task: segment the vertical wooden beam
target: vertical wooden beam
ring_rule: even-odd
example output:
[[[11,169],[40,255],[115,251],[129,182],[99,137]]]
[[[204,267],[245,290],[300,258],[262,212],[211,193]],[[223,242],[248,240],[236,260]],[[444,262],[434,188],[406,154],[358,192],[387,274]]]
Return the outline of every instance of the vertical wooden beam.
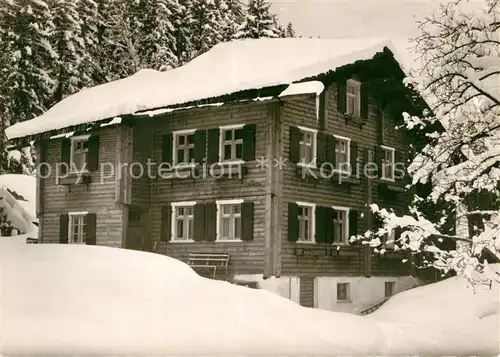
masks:
[[[281,275],[281,259],[282,219],[282,201],[283,173],[284,167],[280,167],[279,163],[284,159],[283,154],[283,129],[282,106],[282,102],[276,102],[273,107],[273,113],[272,117],[273,123],[273,156],[271,156],[279,161],[277,162],[273,162],[272,169],[274,170],[273,179],[271,183],[272,199],[272,243],[272,275],[278,277]]]
[[[120,125],[116,127],[116,150],[115,183],[115,203],[119,204],[123,203],[123,170],[121,170],[121,165],[123,158],[123,151],[124,129],[125,125]]]
[[[266,147],[265,154],[265,159],[267,159],[269,164],[266,170],[265,206],[264,233],[264,260],[263,275],[264,279],[271,277],[273,274],[273,196],[273,187],[272,183],[274,179],[275,172],[273,163],[275,133],[274,132],[274,111],[273,102],[268,105],[268,113],[266,122],[265,137],[266,138],[265,143]]]
[[[365,216],[366,228],[372,230],[374,225],[372,212],[370,207],[369,207],[372,203],[372,190],[373,184],[372,180],[369,175],[364,174],[365,176],[365,190],[364,188],[366,205],[365,212]],[[372,273],[372,248],[367,244],[363,244],[363,255],[364,259],[363,270],[365,277],[371,277]],[[369,149],[365,149],[365,165],[373,161],[373,152]]]

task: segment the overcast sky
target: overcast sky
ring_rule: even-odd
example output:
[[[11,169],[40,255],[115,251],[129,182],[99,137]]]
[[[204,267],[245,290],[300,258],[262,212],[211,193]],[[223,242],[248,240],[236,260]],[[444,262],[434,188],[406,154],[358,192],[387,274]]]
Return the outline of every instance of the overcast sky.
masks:
[[[284,25],[291,21],[298,35],[327,38],[352,37],[388,37],[395,41],[399,51],[406,50],[408,38],[413,37],[419,34],[415,20],[431,13],[439,5],[439,1],[388,0],[384,1],[340,0],[322,0],[318,1],[304,0],[295,1],[291,0],[271,0],[273,11],[279,16],[280,22]],[[412,53],[408,53],[409,59]]]

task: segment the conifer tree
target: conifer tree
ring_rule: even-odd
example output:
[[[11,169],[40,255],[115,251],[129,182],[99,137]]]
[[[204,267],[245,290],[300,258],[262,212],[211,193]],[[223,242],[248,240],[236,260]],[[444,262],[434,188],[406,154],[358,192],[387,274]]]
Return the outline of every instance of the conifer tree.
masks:
[[[290,21],[287,25],[286,30],[286,37],[296,37],[296,35],[295,30],[294,30],[291,22]]]
[[[270,9],[270,3],[265,0],[250,0],[246,12],[244,21],[239,27],[237,32],[233,37],[237,39],[246,38],[254,38],[269,37],[274,38],[281,37],[280,29],[278,28],[276,19]]]
[[[193,52],[192,52],[191,57],[197,56],[207,51],[212,47],[223,40],[222,31],[222,14],[219,8],[218,9],[214,0],[192,0],[190,3],[188,8],[192,17],[190,20],[190,31],[192,47]]]

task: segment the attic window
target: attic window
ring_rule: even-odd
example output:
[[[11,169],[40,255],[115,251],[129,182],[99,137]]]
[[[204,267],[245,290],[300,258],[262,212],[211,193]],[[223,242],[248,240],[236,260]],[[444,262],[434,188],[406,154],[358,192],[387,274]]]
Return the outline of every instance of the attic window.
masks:
[[[361,86],[360,82],[355,80],[349,79],[346,86],[346,110],[347,114],[354,116],[361,116],[361,92],[360,90]]]

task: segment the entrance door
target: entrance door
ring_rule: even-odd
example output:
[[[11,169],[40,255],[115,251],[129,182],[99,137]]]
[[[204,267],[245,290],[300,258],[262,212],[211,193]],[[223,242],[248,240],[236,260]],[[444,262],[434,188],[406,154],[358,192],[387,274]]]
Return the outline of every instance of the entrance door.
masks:
[[[144,230],[142,216],[142,212],[137,209],[129,208],[128,222],[127,233],[125,248],[127,249],[138,250],[143,251],[143,236]]]

